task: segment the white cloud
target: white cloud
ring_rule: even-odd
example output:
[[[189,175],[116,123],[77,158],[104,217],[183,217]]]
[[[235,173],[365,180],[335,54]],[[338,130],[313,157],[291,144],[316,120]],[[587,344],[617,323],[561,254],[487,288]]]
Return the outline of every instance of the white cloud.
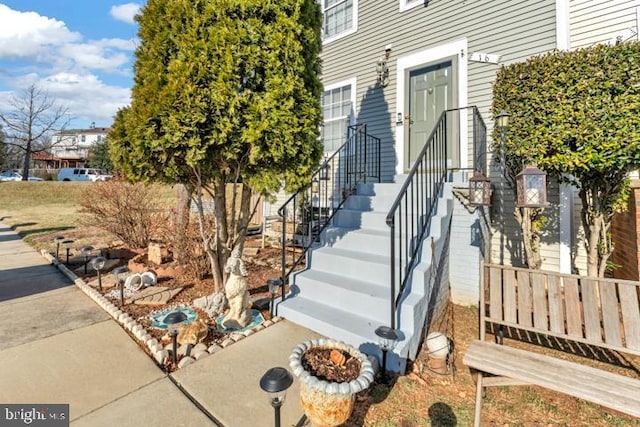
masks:
[[[135,24],[134,16],[140,12],[141,5],[136,3],[125,3],[127,4],[116,5],[112,6],[110,10],[110,14],[114,19],[130,24]]]
[[[70,115],[75,119],[89,122],[93,121],[111,124],[113,117],[118,109],[130,103],[130,89],[107,85],[96,76],[91,74],[83,75],[65,72],[52,75],[42,79],[39,83],[48,93],[54,99],[61,104],[68,107]]]
[[[70,31],[64,23],[55,19],[42,16],[34,12],[21,12],[11,9],[4,4],[0,4],[0,41],[0,58],[18,58],[37,57],[47,51],[50,46],[76,41],[81,38],[80,34]]]
[[[130,59],[129,55],[119,52],[115,52],[104,48],[99,45],[91,43],[83,44],[70,44],[60,47],[58,51],[61,56],[72,60],[76,67],[92,70],[96,70],[111,71],[116,70],[127,63]]]

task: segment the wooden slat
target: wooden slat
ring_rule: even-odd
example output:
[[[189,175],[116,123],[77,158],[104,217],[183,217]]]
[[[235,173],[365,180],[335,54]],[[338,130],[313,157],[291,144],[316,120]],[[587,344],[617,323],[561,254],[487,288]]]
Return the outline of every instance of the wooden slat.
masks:
[[[564,333],[565,327],[562,290],[559,283],[560,279],[558,276],[550,276],[547,277],[548,283],[548,289],[549,319],[551,331],[558,333]]]
[[[533,302],[533,311],[534,327],[542,329],[548,329],[548,312],[547,308],[546,283],[546,276],[542,273],[536,273],[531,274]]]
[[[636,286],[628,284],[621,283],[618,287],[621,309],[623,328],[624,326],[625,344],[627,348],[640,351],[640,309],[638,300],[639,296],[638,293],[640,289],[636,284]]]
[[[490,269],[489,300],[490,300],[489,308],[491,318],[503,319],[502,310],[502,277],[501,275],[502,271],[500,268],[492,267]]]
[[[578,279],[571,277],[563,277],[564,290],[565,308],[567,327],[567,335],[575,337],[584,337],[582,325],[582,307],[579,294]]]
[[[602,338],[598,302],[598,284],[597,280],[587,279],[583,279],[581,282],[581,289],[583,309],[585,330],[585,335],[587,339],[591,340],[595,343],[602,343]]]
[[[609,282],[600,282],[599,287],[602,306],[601,308],[602,314],[604,333],[604,341],[612,345],[622,346],[620,314],[619,313],[618,299],[616,293],[616,284]]]
[[[533,326],[532,318],[533,309],[530,282],[529,273],[525,271],[519,271],[517,275],[517,289],[518,305],[518,323],[529,327]]]
[[[504,315],[504,319],[513,322],[517,322],[517,310],[516,289],[516,285],[515,272],[510,270],[504,270],[503,275],[504,283],[503,281]]]
[[[619,375],[599,369],[527,351],[486,342],[474,341],[463,357],[463,362],[468,366],[477,370],[526,382],[583,399],[638,417],[640,416],[640,380]]]

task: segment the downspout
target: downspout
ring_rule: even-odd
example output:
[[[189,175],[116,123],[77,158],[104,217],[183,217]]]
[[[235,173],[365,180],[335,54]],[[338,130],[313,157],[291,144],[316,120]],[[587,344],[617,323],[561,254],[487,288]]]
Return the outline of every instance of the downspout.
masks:
[[[559,272],[568,274],[572,273],[572,263],[571,250],[573,242],[574,191],[571,185],[559,183]],[[556,0],[556,48],[559,50],[570,50],[570,17],[569,2],[565,0]]]

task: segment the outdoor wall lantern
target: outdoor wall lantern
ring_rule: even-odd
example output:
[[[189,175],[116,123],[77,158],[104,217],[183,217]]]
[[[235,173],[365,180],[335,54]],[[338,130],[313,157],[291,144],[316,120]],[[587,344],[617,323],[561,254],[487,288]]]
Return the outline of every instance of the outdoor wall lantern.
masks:
[[[75,241],[71,239],[61,240],[61,246],[66,249],[66,260],[65,264],[68,265],[69,265],[69,255],[71,247],[71,246],[74,242]]]
[[[122,308],[124,305],[124,285],[125,279],[128,269],[126,266],[122,266],[115,268],[112,272],[119,287],[120,291],[120,307]]]
[[[167,315],[164,319],[164,323],[167,324],[170,330],[170,335],[172,338],[172,356],[173,364],[176,365],[177,363],[177,338],[179,334],[179,330],[174,326],[187,320],[187,316],[184,312],[180,311],[173,311]]]
[[[90,261],[91,266],[97,273],[98,283],[98,287],[99,291],[102,291],[102,281],[101,272],[104,267],[106,263],[106,258],[102,257],[103,256],[99,256],[94,258]]]
[[[85,275],[89,272],[87,272],[87,268],[89,260],[90,253],[94,250],[93,246],[87,245],[89,246],[84,246],[80,248],[80,251],[84,258],[84,273]]]
[[[275,423],[275,427],[281,427],[280,413],[280,409],[284,402],[286,395],[286,390],[293,384],[293,378],[289,371],[281,367],[275,367],[269,369],[262,377],[260,380],[260,386],[262,390],[268,393],[270,404],[274,409]]]
[[[277,293],[280,286],[282,286],[282,280],[275,278],[271,278],[267,280],[267,283],[270,295],[270,315],[273,319],[275,312],[275,297]]]
[[[383,383],[387,384],[391,381],[387,376],[386,366],[387,354],[388,351],[394,348],[398,339],[398,335],[396,330],[386,326],[379,326],[375,331],[376,336],[380,337],[379,344],[382,351],[382,355],[381,378]]]
[[[476,170],[473,175],[469,180],[469,201],[471,206],[491,206],[491,197],[492,193],[491,182],[480,170]]]
[[[389,82],[389,68],[387,64],[392,48],[391,44],[385,47],[385,52],[382,57],[378,61],[376,66],[377,80],[383,88],[387,86]]]
[[[56,257],[58,260],[59,256],[59,251],[61,243],[61,242],[65,240],[65,237],[61,235],[56,235],[58,236],[54,236],[53,240],[56,245]]]
[[[322,180],[327,180],[329,179],[330,171],[330,167],[328,163],[326,162],[320,167],[319,174],[319,179]]]
[[[532,164],[526,166],[516,177],[517,193],[517,206],[527,208],[543,208],[547,206],[546,173],[542,171]]]

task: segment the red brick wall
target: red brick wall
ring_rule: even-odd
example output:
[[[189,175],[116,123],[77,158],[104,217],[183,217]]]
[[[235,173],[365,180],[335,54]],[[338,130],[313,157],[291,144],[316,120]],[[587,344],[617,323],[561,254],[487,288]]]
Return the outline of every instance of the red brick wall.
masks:
[[[613,278],[636,280],[640,280],[640,272],[639,268],[640,262],[640,180],[633,180],[631,184],[631,195],[629,199],[628,208],[627,212],[615,214],[612,225],[612,236],[614,244],[614,251],[610,260],[618,266],[613,272]]]

